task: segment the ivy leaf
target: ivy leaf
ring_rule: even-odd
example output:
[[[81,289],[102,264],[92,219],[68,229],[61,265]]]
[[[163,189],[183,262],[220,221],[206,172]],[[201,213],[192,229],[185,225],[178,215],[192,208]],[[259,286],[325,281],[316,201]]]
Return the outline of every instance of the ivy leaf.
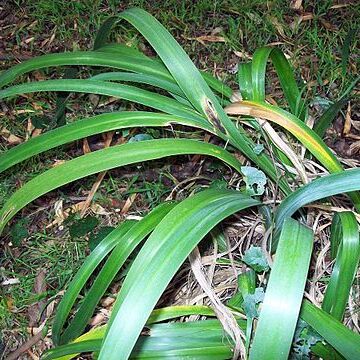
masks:
[[[243,308],[247,318],[253,319],[257,317],[258,317],[259,314],[257,308],[257,304],[263,301],[264,297],[264,291],[262,287],[258,287],[260,288],[256,288],[254,294],[248,294],[244,296]]]
[[[48,117],[44,116],[35,116],[31,118],[31,122],[33,126],[37,129],[44,129],[49,126],[50,120]]]
[[[128,142],[130,143],[135,142],[142,141],[151,140],[154,138],[149,134],[138,134],[130,138]]]
[[[264,150],[264,145],[262,144],[258,144],[253,147],[253,151],[254,151],[256,155],[260,155]]]
[[[28,219],[25,218],[20,220],[15,224],[13,225],[10,231],[10,235],[12,240],[12,244],[15,246],[19,246],[24,239],[29,235],[28,229],[26,227],[29,223]]]
[[[244,257],[243,258],[243,262],[250,266],[253,269],[257,272],[261,272],[269,270],[269,266],[266,258],[265,255],[262,250],[261,247],[257,247],[251,246],[245,253]]]
[[[261,195],[264,193],[267,180],[265,175],[262,171],[250,166],[242,166],[241,171],[244,176],[244,180],[246,184],[246,190],[249,195]]]
[[[81,237],[84,236],[90,232],[98,225],[99,221],[96,217],[90,216],[87,217],[79,220],[78,220],[69,227],[69,231],[71,238]]]
[[[300,319],[298,322],[294,337],[293,346],[293,350],[290,356],[290,360],[298,360],[302,359],[305,360],[310,358],[311,347],[318,342],[324,339],[316,332],[304,321]]]

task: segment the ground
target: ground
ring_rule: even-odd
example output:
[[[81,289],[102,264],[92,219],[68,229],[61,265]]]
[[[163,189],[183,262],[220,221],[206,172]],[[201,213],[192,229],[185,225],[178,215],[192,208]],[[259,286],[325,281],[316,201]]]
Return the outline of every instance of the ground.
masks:
[[[358,40],[355,30],[359,28],[360,5],[353,1],[214,1],[202,0],[198,2],[174,0],[165,1],[121,1],[101,1],[16,0],[0,2],[0,70],[35,56],[54,52],[91,49],[96,31],[107,17],[132,6],[139,6],[149,11],[173,34],[199,68],[210,72],[227,82],[233,88],[237,87],[236,73],[237,63],[249,60],[256,49],[265,45],[275,45],[280,47],[295,67],[297,79],[304,82],[303,95],[313,100],[312,112],[315,119],[331,101],[334,101],[348,91],[354,97],[343,108],[326,138],[327,143],[342,157],[350,163],[358,164],[360,151],[358,89],[353,87],[359,65]],[[15,350],[23,341],[34,334],[53,313],[53,308],[48,306],[46,314],[41,312],[44,304],[56,303],[66,285],[89,251],[89,238],[103,226],[111,226],[125,217],[143,215],[170,195],[179,182],[181,191],[175,189],[180,197],[197,186],[223,180],[234,181],[230,171],[209,163],[198,163],[197,159],[185,157],[165,163],[160,161],[113,171],[104,178],[94,198],[95,205],[88,210],[87,222],[80,221],[78,214],[63,219],[65,209],[74,208],[85,199],[97,176],[64,187],[41,198],[30,205],[5,234],[0,247],[0,295],[0,325],[1,333],[0,356]],[[16,101],[1,102],[0,150],[3,151],[33,135],[29,115],[40,123],[40,128],[50,127],[55,110],[56,95],[32,96]],[[0,206],[4,203],[13,190],[55,163],[82,154],[84,143],[77,143],[29,160],[2,175],[0,179]],[[112,34],[113,40],[137,46],[148,54],[152,54],[151,48],[137,33],[124,24],[120,24]],[[80,112],[84,115],[92,113],[98,100],[77,96],[68,103],[68,119]],[[271,70],[269,74],[269,93],[281,103],[281,96],[276,78]],[[27,350],[25,358],[35,358],[48,343]],[[89,149],[94,150],[102,146],[104,138],[89,139]],[[350,116],[353,125],[351,130],[344,132],[344,125]],[[116,135],[118,141],[133,135],[124,132]],[[32,77],[38,81],[45,77],[44,73],[34,73]],[[122,107],[121,103],[105,105],[107,109]],[[149,136],[160,137],[158,130],[151,130]],[[192,177],[195,183],[181,183]],[[231,228],[235,239],[236,225]],[[193,133],[194,137],[204,135]]]

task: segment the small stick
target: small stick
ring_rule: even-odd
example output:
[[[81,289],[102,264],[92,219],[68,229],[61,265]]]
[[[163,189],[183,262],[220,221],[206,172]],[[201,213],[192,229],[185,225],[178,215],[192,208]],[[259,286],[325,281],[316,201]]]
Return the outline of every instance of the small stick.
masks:
[[[21,354],[25,352],[45,337],[47,333],[47,327],[45,326],[40,332],[30,338],[24,343],[16,350],[14,352],[10,353],[6,359],[7,360],[17,360],[20,356]]]

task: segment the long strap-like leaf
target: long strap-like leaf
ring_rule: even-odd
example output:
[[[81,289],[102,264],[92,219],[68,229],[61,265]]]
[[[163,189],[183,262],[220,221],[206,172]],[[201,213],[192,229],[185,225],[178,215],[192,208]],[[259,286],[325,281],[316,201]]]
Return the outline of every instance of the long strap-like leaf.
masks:
[[[99,359],[113,360],[120,358],[124,360],[128,358],[143,327],[153,308],[168,284],[176,272],[192,250],[205,235],[220,221],[231,214],[245,208],[259,204],[258,202],[238,192],[227,190],[218,190],[210,189],[199,193],[185,200],[175,207],[161,222],[150,236],[134,261],[123,284],[119,294],[110,319],[107,332],[100,352]],[[141,297],[141,301],[137,300]]]
[[[327,312],[340,321],[342,320],[349,297],[351,287],[358,268],[360,256],[360,249],[359,228],[355,217],[352,212],[335,213],[331,228],[331,238],[330,236],[332,258],[336,259],[330,279],[327,287],[322,305],[322,309]]]
[[[313,247],[313,232],[293,219],[287,219],[283,225],[274,263],[271,272],[259,318],[252,347],[250,351],[250,360],[287,360],[289,354],[299,314]]]
[[[89,51],[85,52],[75,52],[51,54],[45,55],[31,59],[19,64],[0,74],[0,89],[13,81],[20,76],[34,70],[56,66],[75,65],[93,66],[120,69],[133,72],[153,75],[170,81],[174,81],[172,77],[163,65],[159,62],[154,61],[144,56],[138,56],[128,52],[120,54],[117,56],[110,56],[108,52],[94,51]]]
[[[288,61],[282,52],[278,48],[272,47],[263,47],[256,50],[253,56],[251,69],[252,73],[252,82],[253,92],[251,100],[262,102],[265,102],[265,79],[267,62],[269,57],[270,57],[273,63],[286,99],[287,99],[292,114],[293,114],[303,120],[305,119],[306,110],[304,106],[304,103],[301,98],[301,93],[296,83],[293,71]]]
[[[31,157],[61,145],[86,137],[104,132],[126,128],[168,126],[176,123],[202,129],[207,131],[212,132],[212,128],[205,119],[193,120],[187,117],[176,116],[160,113],[138,111],[134,112],[129,111],[115,112],[98,115],[93,117],[79,120],[69,124],[44,133],[12,148],[4,152],[0,153],[0,173],[13,166]]]
[[[342,355],[348,360],[358,360],[360,352],[360,335],[352,331],[335,318],[324,311],[318,308],[306,300],[303,301],[300,317],[305,321],[327,341],[332,346]]]
[[[51,80],[34,82],[13,86],[0,91],[0,99],[4,99],[16,95],[44,91],[60,91],[73,92],[88,93],[111,96],[135,102],[170,114],[184,116],[194,120],[203,118],[199,114],[192,109],[171,98],[133,86],[102,81],[75,79],[59,80]]]
[[[161,139],[130,143],[112,147],[81,156],[49,170],[39,175],[24,185],[9,198],[0,212],[0,233],[8,221],[21,209],[33,200],[46,193],[68,183],[95,173],[126,165],[175,155],[196,154],[209,155],[220,159],[241,173],[241,165],[237,159],[228,152],[217,146],[193,140],[179,139]]]
[[[118,16],[124,19],[133,25],[147,40],[155,50],[177,83],[193,106],[201,113],[206,116],[208,120],[218,134],[224,134],[228,136],[230,142],[240,150],[274,180],[279,182],[280,187],[285,193],[289,193],[289,189],[285,181],[281,180],[279,181],[275,167],[270,158],[263,152],[260,154],[255,153],[253,144],[244,131],[239,131],[225,113],[218,100],[205,81],[198,70],[183,49],[165,28],[155,18],[145,11],[137,8],[133,8],[125,11]]]
[[[60,332],[75,301],[81,290],[91,275],[101,262],[117,244],[124,234],[134,225],[134,221],[129,221],[122,223],[107,236],[102,241],[91,253],[87,258],[69,285],[69,287],[57,308],[56,314],[52,328],[52,334],[54,343],[58,345],[60,337]]]
[[[303,206],[317,200],[338,194],[360,190],[360,168],[346,170],[340,173],[332,174],[319,178],[300,188],[284,199],[277,209],[274,217],[275,223],[274,248],[276,245],[276,241],[285,219],[291,216]]]
[[[54,325],[52,331],[54,339],[59,340],[55,343],[67,343],[80,335],[85,328],[93,313],[97,304],[120,269],[133,251],[139,244],[155,227],[162,219],[176,204],[168,202],[159,205],[145,217],[133,226],[124,234],[117,234],[115,230],[106,237],[98,246],[99,250],[95,256],[97,260],[101,255],[104,260],[106,253],[101,250],[110,239],[117,238],[115,246],[96,278],[91,287],[88,291],[77,312],[72,318],[64,332],[59,336],[59,332],[69,315],[69,311],[80,291],[95,269],[92,260],[87,260],[78,272],[69,287],[57,310]],[[93,257],[91,253],[89,258]]]

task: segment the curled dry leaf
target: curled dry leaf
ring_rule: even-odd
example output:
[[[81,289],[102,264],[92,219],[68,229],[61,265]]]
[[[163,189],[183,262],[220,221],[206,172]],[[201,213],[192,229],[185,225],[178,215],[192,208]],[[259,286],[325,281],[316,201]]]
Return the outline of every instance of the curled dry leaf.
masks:
[[[343,129],[343,133],[344,135],[348,135],[350,132],[352,124],[351,113],[351,104],[349,101],[346,113],[344,125]]]
[[[292,163],[297,171],[303,183],[308,183],[309,181],[304,167],[302,163],[297,156],[293,151],[281,138],[272,127],[267,120],[275,121],[273,122],[278,123],[283,123],[283,119],[277,114],[265,111],[259,108],[254,104],[244,101],[242,102],[237,102],[233,103],[225,108],[225,110],[228,114],[237,115],[247,115],[254,116],[259,123],[275,145],[277,147],[283,152],[284,152],[289,159]]]
[[[350,152],[351,154],[360,153],[360,141],[357,141],[353,143],[350,146]]]
[[[278,33],[282,38],[286,39],[287,37],[285,33],[284,28],[283,26],[275,16],[267,16],[268,19],[274,27]]]
[[[252,56],[248,53],[244,51],[234,51],[233,53],[238,57],[241,59],[250,60],[252,59]]]
[[[224,306],[212,287],[203,267],[199,250],[197,245],[189,255],[189,259],[192,271],[197,281],[205,293],[209,297],[213,309],[228,335],[234,340],[235,346],[233,350],[233,359],[244,359],[246,352],[243,339],[245,339],[245,335],[238,325],[234,316],[228,308]]]
[[[63,200],[57,200],[59,201],[55,202],[54,208],[55,216],[53,221],[48,225],[47,224],[47,228],[49,228],[53,226],[58,225],[60,226],[69,215],[70,213],[74,213],[81,212],[85,204],[85,201],[81,201],[65,209],[63,207]],[[103,215],[105,216],[110,214],[100,205],[95,203],[94,203],[90,206],[90,208],[91,212],[97,215]]]
[[[23,139],[11,133],[7,128],[3,127],[0,131],[0,135],[5,139],[7,143],[11,145],[15,145],[19,144],[23,142]]]
[[[28,307],[29,327],[34,329],[41,319],[40,318],[45,305],[45,300],[43,299],[41,300],[40,300]],[[34,285],[33,290],[36,295],[40,295],[46,292],[47,288],[46,281],[45,282],[46,275],[45,270],[40,270],[36,276],[34,281]]]
[[[299,16],[295,18],[293,22],[290,24],[290,28],[293,30],[296,28],[303,22],[311,20],[314,18],[314,14],[313,14],[309,12],[307,13],[303,13]]]
[[[64,164],[66,161],[67,160],[59,160],[55,159],[53,164],[50,166],[53,168],[60,165]]]
[[[212,35],[202,35],[202,36],[186,38],[188,40],[195,40],[199,42],[203,45],[205,45],[206,42],[226,42],[226,39],[222,36],[216,35],[210,34]]]

